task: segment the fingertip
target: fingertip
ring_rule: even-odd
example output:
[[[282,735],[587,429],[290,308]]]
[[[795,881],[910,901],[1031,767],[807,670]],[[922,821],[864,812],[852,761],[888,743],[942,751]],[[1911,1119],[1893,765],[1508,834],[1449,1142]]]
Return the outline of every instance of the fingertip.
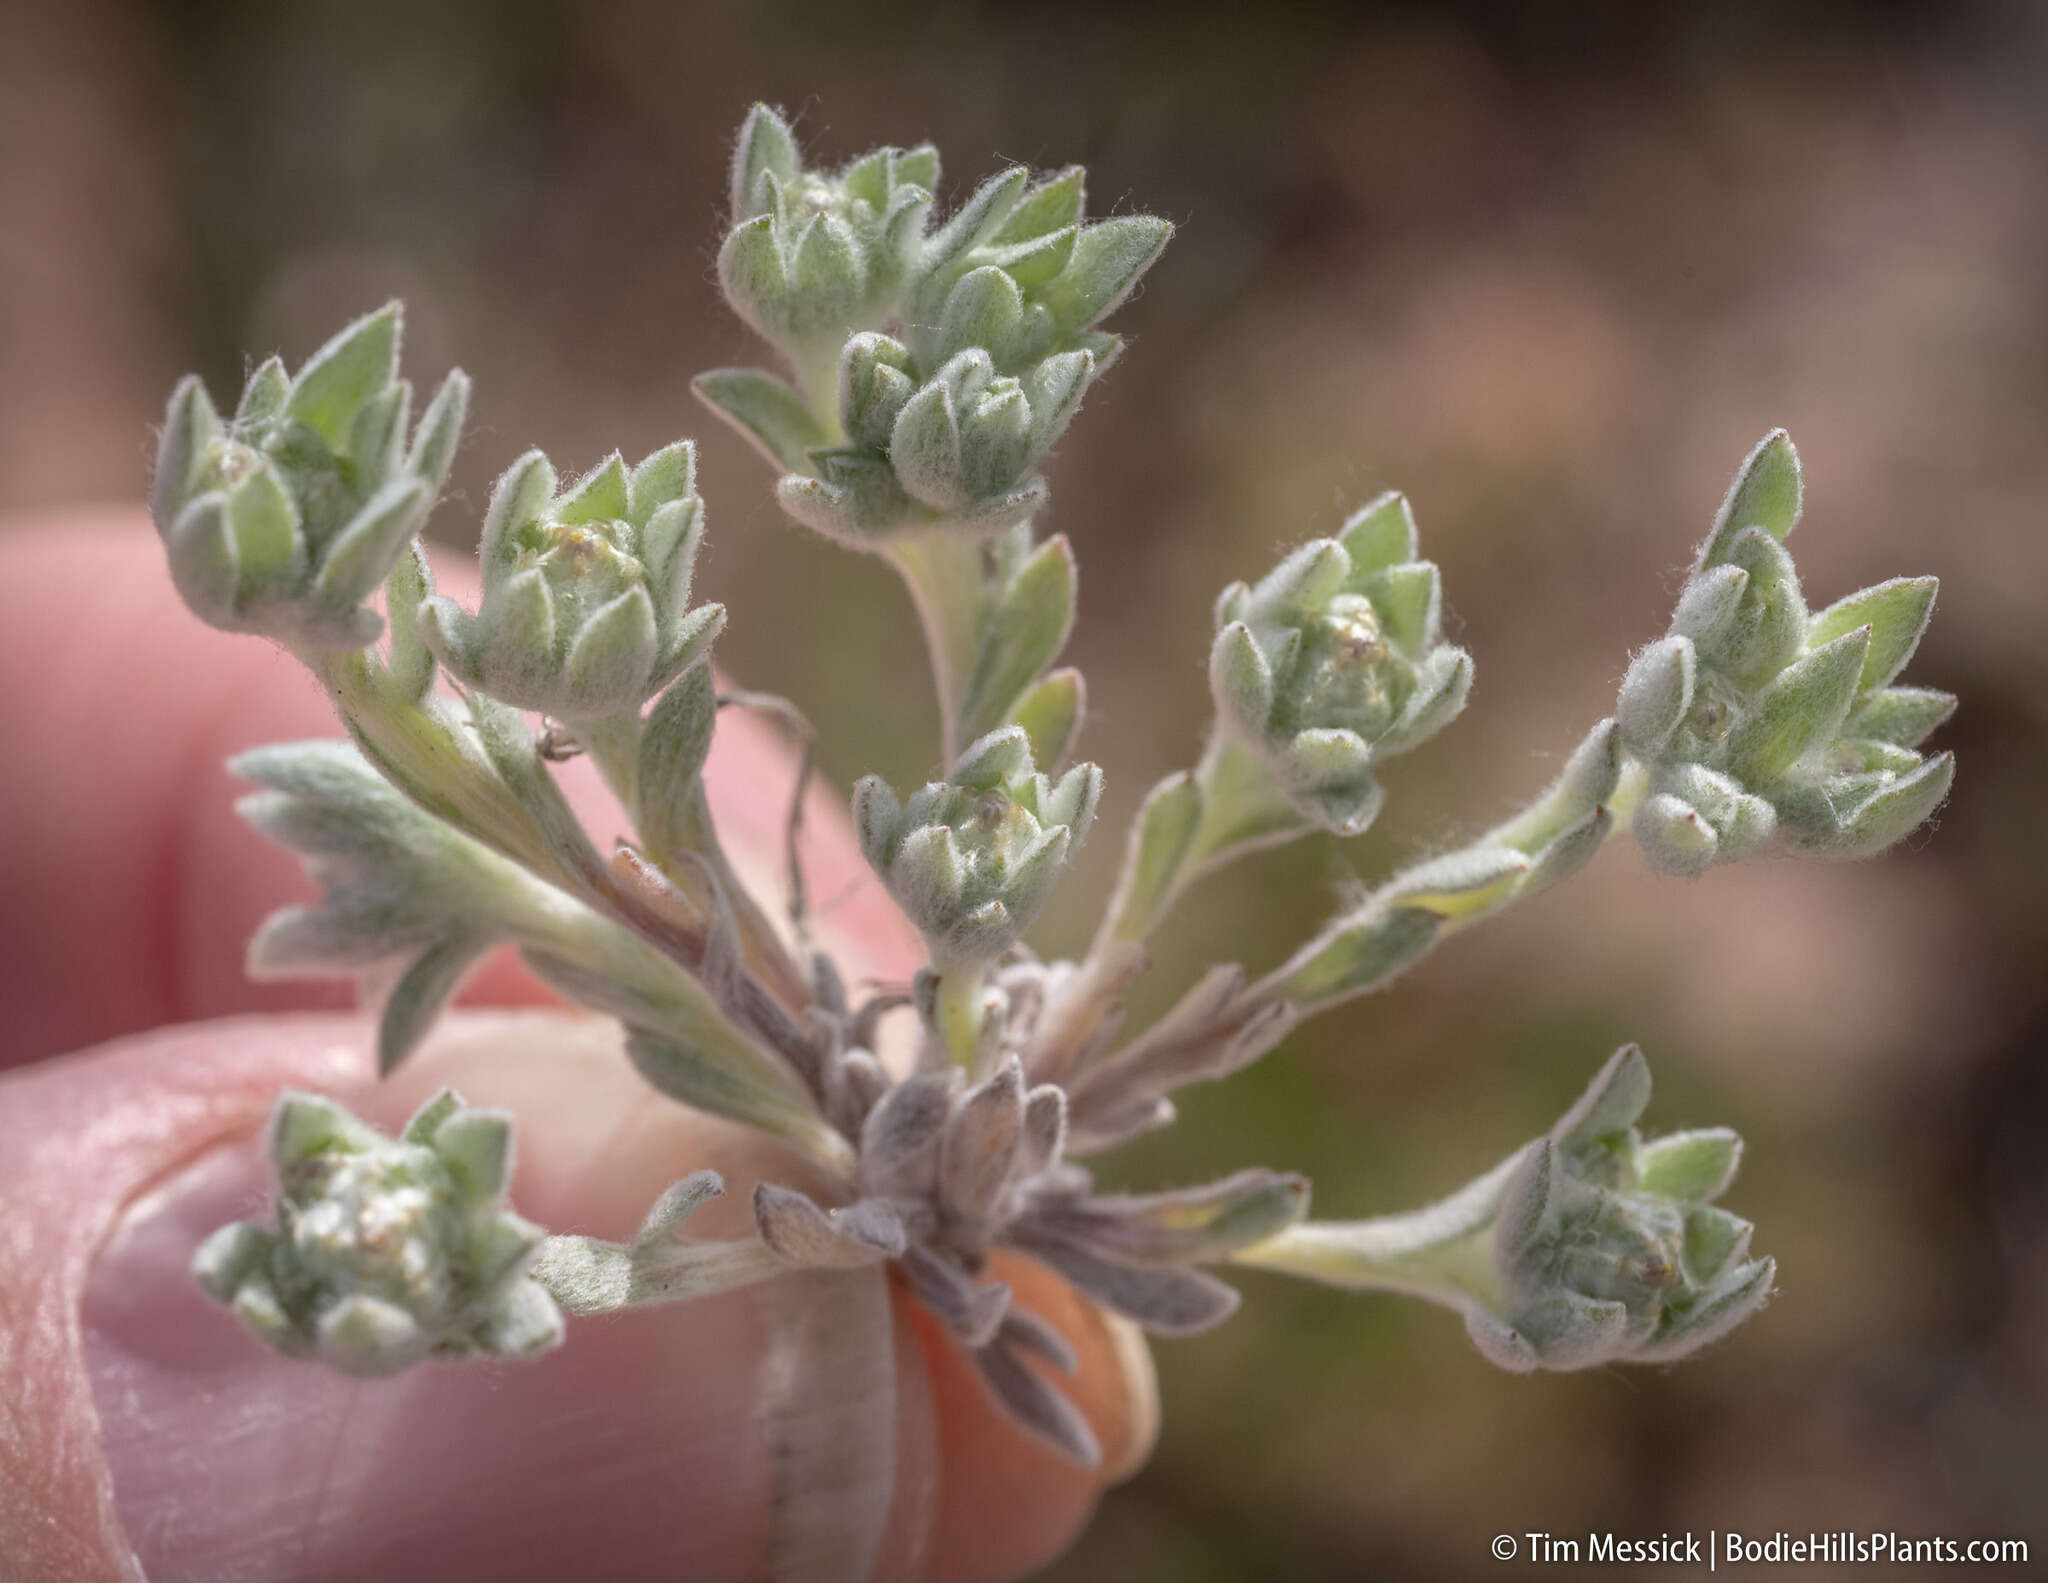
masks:
[[[250,1012],[346,1008],[355,998],[349,984],[311,979],[253,984],[245,975],[245,944],[269,912],[318,895],[292,855],[253,834],[234,810],[248,788],[225,769],[232,755],[261,744],[341,735],[325,692],[303,667],[273,644],[204,627],[177,600],[147,517],[136,507],[102,506],[43,513],[0,530],[0,674],[21,678],[8,728],[17,745],[0,773],[10,817],[0,824],[0,891],[35,903],[10,915],[0,959],[0,996],[10,1009],[0,1068],[171,1023]],[[741,709],[723,717],[705,779],[729,854],[758,895],[782,895],[786,814],[797,755],[777,727]],[[804,855],[823,942],[856,946],[851,954],[876,971],[908,973],[918,959],[915,937],[861,862],[837,798],[814,784],[807,809]],[[463,987],[462,1004],[537,1004],[555,999],[509,953],[499,952]],[[565,793],[602,848],[623,828],[619,810],[586,760],[557,771]],[[436,555],[443,590],[473,602],[477,570],[468,556]]]

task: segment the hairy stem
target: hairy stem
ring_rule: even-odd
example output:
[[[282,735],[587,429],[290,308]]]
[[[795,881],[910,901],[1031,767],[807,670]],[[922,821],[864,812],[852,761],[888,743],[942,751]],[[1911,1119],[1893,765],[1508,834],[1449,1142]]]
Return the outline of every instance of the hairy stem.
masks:
[[[1493,1245],[1493,1221],[1503,1186],[1520,1160],[1517,1155],[1447,1199],[1414,1212],[1347,1223],[1302,1223],[1232,1255],[1232,1262],[1357,1290],[1381,1290],[1419,1297],[1462,1312],[1478,1307],[1496,1311],[1503,1300]]]
[[[931,659],[941,725],[941,759],[949,766],[960,752],[958,711],[977,656],[987,592],[982,545],[975,536],[943,528],[896,542],[891,553],[910,591],[924,631]]]
[[[1059,1002],[1050,1011],[1034,1040],[1029,1067],[1040,1080],[1057,1080],[1072,1070],[1148,960],[1144,943],[1195,881],[1234,859],[1288,841],[1310,830],[1275,786],[1262,763],[1219,724],[1214,725],[1197,768],[1161,781],[1132,825],[1118,882],[1095,938]]]
[[[700,779],[692,787],[679,826],[684,835],[680,850],[649,852],[660,870],[707,915],[715,912],[715,899],[704,873],[684,855],[693,854],[709,871],[731,912],[739,931],[747,967],[765,982],[787,1010],[799,1010],[810,1002],[810,987],[784,940],[734,868],[718,838]]]
[[[985,1012],[983,991],[985,974],[981,963],[939,965],[934,1013],[936,1027],[953,1062],[971,1073],[977,1056]]]

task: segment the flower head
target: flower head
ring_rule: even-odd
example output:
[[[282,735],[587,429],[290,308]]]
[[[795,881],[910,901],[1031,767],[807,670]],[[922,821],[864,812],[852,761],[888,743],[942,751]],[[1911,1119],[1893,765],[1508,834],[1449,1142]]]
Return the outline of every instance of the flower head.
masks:
[[[563,1324],[554,1300],[524,1273],[544,1238],[542,1231],[503,1207],[511,1164],[511,1119],[505,1113],[470,1108],[445,1089],[417,1113],[397,1140],[384,1137],[330,1100],[295,1092],[281,1096],[270,1129],[270,1151],[280,1188],[276,1226],[235,1222],[212,1235],[196,1252],[193,1271],[207,1294],[231,1306],[253,1332],[287,1356],[312,1356],[346,1373],[375,1376],[396,1372],[429,1355],[453,1357],[478,1352],[525,1357],[560,1343]]]

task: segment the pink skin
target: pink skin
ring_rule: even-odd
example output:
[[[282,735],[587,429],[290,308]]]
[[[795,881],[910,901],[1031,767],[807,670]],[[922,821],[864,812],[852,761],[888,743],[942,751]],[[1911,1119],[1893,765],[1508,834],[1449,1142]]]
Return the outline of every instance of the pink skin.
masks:
[[[247,984],[240,953],[264,913],[310,893],[294,862],[239,825],[223,758],[254,743],[337,734],[325,701],[297,665],[256,640],[208,632],[177,606],[148,526],[131,510],[100,510],[0,529],[0,674],[18,678],[0,842],[0,892],[12,898],[0,983],[8,1013],[0,1083],[0,1579],[154,1578],[756,1577],[815,1501],[806,1489],[778,1489],[762,1403],[776,1379],[775,1339],[813,1298],[788,1281],[706,1302],[577,1324],[566,1347],[535,1365],[418,1369],[392,1382],[362,1385],[272,1358],[194,1291],[183,1267],[197,1238],[223,1220],[263,1212],[254,1134],[283,1085],[346,1093],[368,1087],[367,1029],[334,986]],[[1149,1371],[1124,1334],[1041,1269],[1017,1262],[1002,1273],[1082,1351],[1074,1393],[1105,1445],[1107,1475],[1077,1471],[1000,1418],[951,1343],[880,1274],[864,1299],[875,1322],[861,1371],[882,1390],[871,1421],[894,1424],[896,1478],[878,1578],[998,1579],[1022,1576],[1066,1548],[1109,1477],[1136,1464],[1150,1444]],[[470,1012],[363,1107],[390,1123],[443,1081],[521,1118],[515,1203],[548,1226],[622,1237],[670,1179],[708,1164],[726,1172],[732,1196],[707,1211],[712,1234],[734,1234],[738,1207],[759,1174],[802,1175],[769,1144],[659,1100],[584,1021]],[[723,722],[707,778],[723,832],[749,875],[775,875],[791,757],[769,727],[736,715]],[[827,924],[857,972],[903,977],[917,960],[902,919],[863,874],[841,810],[820,792],[806,856],[814,898],[845,897]],[[470,1004],[544,1004],[548,998],[514,961],[490,963],[463,995]],[[783,1398],[802,1412],[831,1393],[807,1387],[801,1353]],[[600,832],[604,801],[585,774],[570,779]],[[467,600],[472,580],[456,565],[443,581]]]

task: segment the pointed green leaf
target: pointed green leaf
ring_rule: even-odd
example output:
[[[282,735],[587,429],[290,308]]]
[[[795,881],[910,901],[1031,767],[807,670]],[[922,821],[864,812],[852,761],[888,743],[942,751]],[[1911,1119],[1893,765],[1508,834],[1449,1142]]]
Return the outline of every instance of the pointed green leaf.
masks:
[[[792,389],[768,372],[751,368],[721,368],[698,374],[692,384],[697,397],[728,423],[773,464],[788,473],[808,470],[807,451],[826,442],[824,429]]]
[[[379,1076],[387,1076],[418,1046],[462,980],[492,942],[485,937],[464,934],[445,940],[419,955],[393,986],[380,1013],[377,1040]]]
[[[265,1228],[251,1222],[235,1222],[220,1228],[205,1239],[193,1256],[191,1267],[194,1278],[206,1294],[222,1303],[232,1303],[245,1280],[260,1273],[277,1247],[276,1237]]]
[[[1097,371],[1094,355],[1083,350],[1056,354],[1041,360],[1022,376],[1023,389],[1030,405],[1031,427],[1028,455],[1031,461],[1037,461],[1057,442],[1074,415]]]
[[[694,493],[695,453],[692,441],[679,440],[654,452],[630,469],[628,477],[626,518],[638,529],[644,530],[655,512],[661,507],[684,499]]]
[[[433,500],[428,484],[420,478],[406,477],[385,486],[327,546],[314,581],[313,597],[322,608],[338,612],[354,608],[386,579],[403,548],[422,523]]]
[[[958,212],[926,241],[919,263],[920,276],[927,281],[947,279],[953,266],[994,234],[1015,207],[1029,180],[1029,173],[1023,166],[1014,166],[983,181]]]
[[[450,371],[417,425],[406,465],[409,471],[426,481],[437,494],[444,485],[460,440],[471,393],[471,381],[462,369]]]
[[[1053,671],[1031,687],[1010,711],[1009,721],[1024,728],[1030,740],[1034,761],[1049,773],[1056,771],[1071,751],[1085,717],[1086,695],[1084,678],[1078,670],[1070,667]]]
[[[779,480],[775,489],[777,503],[788,516],[805,527],[854,548],[874,548],[868,536],[873,526],[867,519],[850,491],[817,479],[791,474]]]
[[[1633,835],[1647,859],[1658,869],[1682,877],[1696,877],[1713,864],[1720,841],[1713,828],[1690,803],[1665,792],[1648,797],[1637,809],[1632,826]]]
[[[518,1359],[534,1357],[558,1346],[567,1338],[563,1314],[548,1290],[531,1278],[520,1278],[507,1285],[494,1301],[474,1333],[479,1348],[494,1356]]]
[[[1609,718],[1594,727],[1571,754],[1558,778],[1524,811],[1492,831],[1486,838],[1489,844],[1514,847],[1534,856],[1567,830],[1576,828],[1613,796],[1621,768],[1621,741],[1617,722]]]
[[[716,718],[715,686],[709,667],[699,666],[688,671],[659,698],[650,712],[640,741],[637,782],[640,805],[638,823],[651,848],[658,853],[683,851],[691,847],[698,796],[697,783],[714,735]]]
[[[1116,939],[1141,940],[1150,930],[1162,900],[1177,880],[1202,819],[1202,790],[1191,775],[1182,770],[1159,782],[1148,794],[1132,829],[1110,914]]]
[[[1441,646],[1433,651],[1418,669],[1415,690],[1392,728],[1373,745],[1377,757],[1390,757],[1410,751],[1447,726],[1465,706],[1473,678],[1473,661],[1465,650]]]
[[[852,811],[858,841],[865,860],[879,873],[884,873],[894,854],[903,822],[902,810],[891,788],[880,777],[870,775],[857,782],[852,795]]]
[[[166,541],[167,556],[174,584],[188,608],[208,624],[233,630],[239,620],[236,605],[239,576],[227,510],[227,496],[216,493],[199,497],[188,504],[171,525]]]
[[[1290,788],[1302,791],[1349,787],[1362,789],[1373,757],[1370,748],[1356,732],[1340,728],[1311,728],[1293,734],[1279,760],[1283,779]]]
[[[291,381],[281,358],[273,355],[262,363],[248,378],[234,416],[234,426],[238,434],[249,435],[267,424],[282,410],[290,392]]]
[[[559,498],[548,515],[563,527],[627,519],[629,507],[629,485],[625,465],[620,454],[614,451]]]
[[[1714,645],[1700,649],[1702,659],[1724,671],[1745,688],[1761,687],[1799,655],[1805,642],[1807,614],[1796,570],[1788,551],[1763,527],[1750,527],[1738,532],[1728,547],[1728,560],[1748,575],[1737,610]]]
[[[1858,686],[1861,692],[1886,686],[1908,663],[1930,621],[1939,583],[1934,577],[1894,578],[1844,598],[1812,618],[1808,633],[1808,646],[1817,647],[1860,626],[1870,625],[1871,636]]]
[[[1291,552],[1253,588],[1244,619],[1256,625],[1278,620],[1290,625],[1297,623],[1302,612],[1317,609],[1345,587],[1351,571],[1348,557],[1336,540],[1322,539],[1308,542]]]
[[[1726,748],[1727,767],[1746,787],[1768,784],[1813,749],[1832,741],[1852,704],[1867,655],[1869,628],[1859,626],[1797,660],[1783,671],[1759,697],[1754,708],[1730,736]]]
[[[1062,328],[1071,332],[1086,329],[1122,304],[1174,234],[1170,222],[1151,216],[1125,216],[1088,225],[1081,232],[1066,271],[1043,290],[1043,299]]]
[[[1263,737],[1274,703],[1274,680],[1270,666],[1245,622],[1232,622],[1219,633],[1212,648],[1210,667],[1211,684],[1217,710],[1253,739]]]
[[[789,265],[791,300],[787,311],[793,331],[805,333],[841,326],[856,310],[867,283],[860,244],[849,227],[838,218],[828,215],[815,219],[800,235]]]
[[[638,708],[658,653],[659,640],[652,601],[644,588],[634,587],[598,609],[574,638],[566,658],[564,678],[577,713],[585,718]]]
[[[918,500],[941,512],[967,506],[970,499],[962,472],[961,438],[949,388],[943,379],[933,379],[907,401],[895,423],[889,457],[902,487]]]
[[[1409,659],[1419,661],[1437,641],[1441,614],[1441,582],[1439,570],[1432,562],[1409,562],[1376,572],[1364,578],[1363,589],[1389,638]]]
[[[1539,850],[1519,894],[1531,895],[1555,885],[1589,863],[1605,843],[1614,822],[1608,809],[1600,808],[1575,825],[1559,833]]]
[[[543,515],[557,489],[557,474],[545,455],[537,449],[528,451],[513,462],[494,484],[482,530],[479,552],[487,588],[497,575],[515,564],[522,550],[522,531]]]
[[[1015,702],[1065,645],[1073,626],[1076,594],[1076,563],[1065,535],[1056,535],[1031,555],[1006,584],[984,623],[975,664],[958,710],[959,737],[970,741],[1000,726]]]
[[[1085,200],[1085,170],[1076,164],[1050,176],[1035,185],[1018,203],[990,239],[993,245],[1011,245],[1029,241],[1076,224],[1082,216]]]
[[[1958,701],[1954,694],[1928,689],[1894,687],[1883,689],[1864,699],[1845,724],[1844,735],[1852,738],[1869,739],[1909,748],[1916,747],[1953,714]]]
[[[1748,583],[1748,573],[1738,565],[1721,565],[1699,574],[1688,581],[1675,610],[1671,626],[1672,635],[1689,638],[1697,647],[1709,649],[1717,646],[1740,609]]]
[[[649,696],[668,685],[672,680],[700,662],[724,629],[727,617],[725,605],[715,602],[696,607],[676,622],[671,633],[663,639],[657,662],[643,694]]]
[[[358,411],[396,379],[403,307],[394,301],[343,330],[309,359],[295,380],[285,404],[285,414],[308,425],[338,451],[342,449]]]
[[[412,391],[409,381],[398,380],[371,397],[357,414],[350,428],[346,452],[355,464],[358,487],[375,488],[389,481],[402,460]]]
[[[282,1175],[294,1175],[292,1168],[328,1151],[357,1152],[376,1140],[373,1133],[338,1103],[323,1096],[288,1089],[279,1096],[268,1127],[267,1154]]]
[[[963,415],[961,425],[962,473],[972,499],[980,500],[999,495],[1019,479],[1028,461],[1030,409],[1021,389],[1011,378],[993,382]]]
[[[1061,274],[1070,264],[1080,233],[1079,226],[1070,225],[1030,240],[986,250],[980,255],[1005,273],[1027,294],[1036,291]]]
[[[655,602],[657,618],[666,634],[688,609],[696,559],[702,543],[704,526],[701,499],[692,493],[653,508],[641,533],[637,553],[646,571],[646,585]]]
[[[1826,855],[1854,859],[1877,854],[1916,830],[1947,797],[1954,777],[1954,754],[1944,753],[1929,759],[1919,768],[1873,796],[1843,822],[1838,842]]]
[[[783,258],[773,232],[773,217],[764,213],[734,228],[722,245],[718,263],[720,283],[734,312],[758,333],[773,342],[786,330],[789,286]]]
[[[892,182],[895,187],[911,185],[929,192],[937,190],[940,171],[940,154],[932,143],[924,143],[907,150],[890,150],[890,169]]]
[[[192,485],[201,460],[219,434],[219,419],[202,383],[197,376],[185,376],[175,388],[167,406],[152,485],[151,508],[159,533],[167,537],[174,522],[190,502]]]
[[[1616,705],[1616,717],[1623,741],[1639,756],[1653,760],[1659,756],[1691,706],[1695,679],[1695,650],[1690,639],[1674,635],[1649,646],[1633,659],[1625,675]]]
[[[1369,906],[1331,926],[1316,942],[1312,953],[1287,976],[1283,992],[1305,1013],[1378,989],[1428,952],[1445,923],[1440,914],[1421,908],[1399,907],[1389,910]]]
[[[801,168],[800,157],[791,129],[778,111],[761,102],[754,104],[743,122],[735,146],[729,181],[730,210],[735,223],[752,218],[759,211],[754,207],[761,174],[770,172],[784,187],[796,180]]]
[[[1423,909],[1449,921],[1486,912],[1513,895],[1532,865],[1529,855],[1506,847],[1470,847],[1421,864],[1392,879],[1373,896],[1377,906]]]
[[[1009,914],[1008,926],[1013,938],[1029,929],[1064,870],[1071,850],[1075,843],[1075,831],[1060,824],[1044,832],[1026,850],[1013,867],[1002,900]]]
[[[441,1125],[463,1107],[464,1103],[461,1093],[453,1088],[444,1086],[418,1108],[408,1120],[400,1136],[400,1142],[431,1148],[434,1136]]]
[[[1603,1066],[1583,1095],[1549,1133],[1563,1150],[1580,1151],[1595,1147],[1610,1147],[1627,1133],[1647,1108],[1652,1092],[1650,1069],[1638,1046],[1626,1045],[1617,1050]]]
[[[1361,576],[1416,560],[1418,549],[1418,533],[1410,504],[1404,495],[1390,491],[1379,496],[1347,518],[1337,537],[1351,559],[1354,576]]]
[[[272,465],[262,460],[243,477],[228,497],[227,511],[238,570],[238,602],[243,605],[291,596],[304,578],[308,559],[297,508]]]
[[[491,691],[518,691],[524,696],[552,680],[559,660],[558,649],[564,635],[558,631],[553,596],[543,573],[537,567],[515,575],[486,593],[480,624],[485,628],[485,650],[492,672]]]
[[[1740,1261],[1746,1253],[1753,1230],[1750,1223],[1724,1210],[1702,1205],[1689,1211],[1686,1218],[1683,1254],[1687,1266],[1696,1280],[1711,1280],[1732,1261]]]
[[[997,365],[1008,363],[1023,315],[1023,299],[1016,282],[1001,268],[987,267],[970,270],[950,289],[942,312],[933,353],[940,362],[972,347],[986,348]]]
[[[1708,1203],[1721,1195],[1732,1181],[1740,1163],[1742,1139],[1729,1128],[1713,1128],[1671,1134],[1641,1145],[1636,1152],[1634,1166],[1637,1186],[1643,1190],[1686,1203]]]
[[[1042,823],[1066,826],[1071,830],[1076,847],[1085,840],[1096,812],[1104,782],[1103,773],[1097,765],[1084,763],[1068,770],[1044,795],[1041,815]]]
[[[513,1167],[514,1133],[512,1115],[504,1110],[463,1107],[444,1120],[435,1130],[431,1146],[449,1170],[459,1193],[479,1206],[499,1203],[509,1183]]]
[[[1774,1260],[1766,1258],[1737,1268],[1685,1309],[1667,1308],[1664,1322],[1652,1340],[1635,1348],[1634,1360],[1651,1364],[1678,1361],[1725,1335],[1754,1313],[1769,1296],[1776,1270]]]
[[[422,546],[415,538],[401,553],[386,583],[386,600],[389,623],[389,648],[385,665],[404,696],[416,704],[424,700],[434,684],[435,659],[419,632],[420,607],[434,595],[434,580]]]
[[[1717,515],[1714,528],[1701,552],[1700,570],[1719,564],[1736,535],[1749,527],[1762,527],[1782,543],[1797,524],[1802,504],[1801,470],[1796,450],[1785,431],[1777,429],[1764,437],[1743,462]]]
[[[1011,726],[990,730],[971,742],[957,757],[947,774],[949,784],[979,790],[995,789],[1033,772],[1028,738],[1021,728]]]

